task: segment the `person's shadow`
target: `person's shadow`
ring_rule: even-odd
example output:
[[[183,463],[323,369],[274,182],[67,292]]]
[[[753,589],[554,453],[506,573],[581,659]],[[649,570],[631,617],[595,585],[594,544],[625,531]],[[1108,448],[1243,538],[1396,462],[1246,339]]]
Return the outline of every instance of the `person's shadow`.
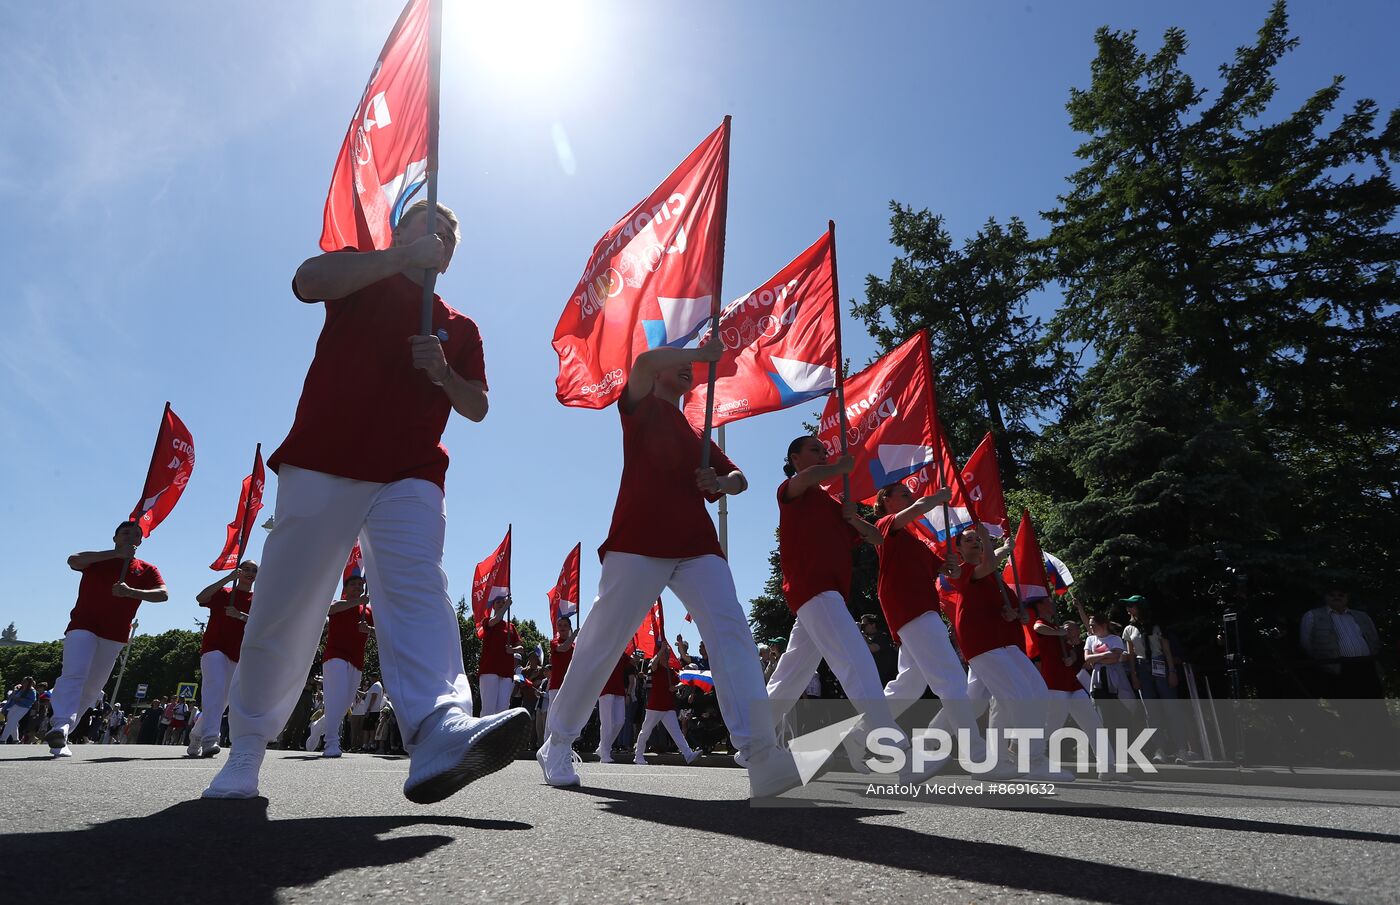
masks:
[[[397,829],[430,826],[502,831],[529,830],[532,825],[515,821],[439,816],[386,816],[268,819],[268,799],[259,798],[243,801],[185,801],[144,817],[118,819],[74,831],[0,833],[0,851],[5,852],[0,875],[17,866],[52,863],[55,853],[62,852],[63,862],[76,868],[61,876],[64,900],[105,901],[114,895],[125,900],[188,902],[193,889],[196,900],[256,905],[278,903],[280,890],[309,886],[346,869],[383,866],[413,861],[457,840],[445,834],[381,838]]]

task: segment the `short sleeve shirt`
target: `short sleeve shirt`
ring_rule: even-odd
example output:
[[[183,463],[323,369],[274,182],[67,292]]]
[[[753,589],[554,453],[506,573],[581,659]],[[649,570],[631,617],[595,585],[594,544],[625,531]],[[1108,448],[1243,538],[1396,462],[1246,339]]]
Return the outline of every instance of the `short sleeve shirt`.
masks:
[[[513,623],[503,619],[493,625],[488,623],[483,632],[481,639],[482,643],[479,670],[479,675],[494,675],[504,677],[513,677],[515,669],[515,659],[509,648],[520,645],[519,636]]]
[[[980,654],[1016,643],[1011,636],[1011,628],[1019,636],[1022,630],[1019,623],[1009,623],[1001,617],[1003,602],[999,577],[995,571],[980,579],[975,579],[973,567],[964,565],[960,577],[949,579],[959,601],[955,609],[954,628],[963,657],[969,661]]]
[[[368,637],[366,633],[360,630],[360,623],[374,624],[371,604],[362,604],[342,611],[329,616],[329,626],[327,632],[327,641],[323,656],[323,662],[335,659],[340,659],[360,670],[364,668],[364,653]]]
[[[878,548],[879,562],[877,593],[886,621],[896,641],[899,630],[907,623],[927,612],[936,612],[940,609],[938,578],[945,561],[914,535],[912,526],[894,527],[897,515],[891,514],[879,519],[876,526],[882,536],[882,545]]]
[[[142,601],[130,598],[114,596],[111,592],[121,574],[123,559],[114,558],[96,562],[82,570],[77,599],[65,631],[86,630],[103,639],[123,643],[129,641],[131,624]],[[124,581],[129,587],[139,590],[153,590],[164,587],[164,582],[156,566],[139,559],[133,559]]]
[[[649,710],[669,711],[675,709],[674,686],[676,682],[675,672],[663,663],[651,671],[651,684],[645,708]]]
[[[220,588],[211,597],[208,603],[199,605],[209,608],[209,617],[201,642],[200,653],[221,652],[234,663],[239,660],[245,626],[244,622],[227,615],[226,609],[231,603],[241,612],[246,614],[250,611],[253,596],[251,592],[239,590],[236,595],[228,588]]]
[[[608,679],[599,695],[613,695],[624,696],[626,692],[627,677],[634,671],[631,656],[623,654]]]
[[[422,287],[399,273],[336,300],[325,301],[325,319],[306,378],[290,433],[267,462],[275,472],[283,464],[362,481],[385,483],[418,477],[443,487],[448,463],[447,449],[439,442],[452,408],[445,391],[412,365],[409,337],[419,334]],[[432,330],[447,337],[442,346],[448,363],[464,380],[486,382],[483,350],[478,325],[434,296]]]
[[[1066,667],[1063,660],[1066,651],[1062,637],[1034,633],[1034,625],[1047,624],[1038,620],[1026,631],[1027,653],[1038,660],[1038,668],[1048,688],[1052,690],[1069,692],[1082,691],[1082,686],[1078,679],[1078,661]]]
[[[860,536],[851,525],[842,518],[840,502],[819,486],[810,488],[794,500],[784,499],[791,479],[781,483],[777,491],[779,511],[779,549],[784,594],[789,608],[795,615],[807,601],[824,592],[835,591],[845,599],[849,599],[852,576],[852,547],[860,542]]]
[[[550,641],[549,686],[550,690],[557,690],[562,686],[574,649],[572,642],[566,650],[560,650],[558,642]]]

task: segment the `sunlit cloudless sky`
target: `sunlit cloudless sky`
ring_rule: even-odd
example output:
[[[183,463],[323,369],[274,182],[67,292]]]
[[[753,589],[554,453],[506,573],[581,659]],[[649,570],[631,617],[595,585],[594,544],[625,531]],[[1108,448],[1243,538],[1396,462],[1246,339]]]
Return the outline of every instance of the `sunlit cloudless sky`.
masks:
[[[482,4],[445,0],[440,197],[462,216],[463,241],[438,291],[482,328],[492,406],[486,422],[450,421],[446,563],[453,600],[469,592],[473,568],[514,524],[514,614],[546,626],[546,596],[568,549],[582,541],[584,615],[591,603],[621,466],[617,413],[566,409],[554,399],[553,327],[598,237],[658,183],[727,113],[734,116],[724,295],[733,299],[772,275],[836,220],[843,299],[862,298],[866,274],[888,275],[890,200],[942,212],[959,243],[987,218],[1024,217],[1035,234],[1077,160],[1064,106],[1071,86],[1087,87],[1097,26],[1136,30],[1149,53],[1172,24],[1188,31],[1187,68],[1208,91],[1236,46],[1251,42],[1270,5],[1262,0],[1160,4],[871,2]],[[168,399],[195,436],[196,471],[179,505],[140,550],[166,576],[171,601],[139,609],[141,633],[195,627],[195,593],[207,583],[257,441],[269,454],[286,435],[324,313],[291,297],[291,273],[316,249],[331,166],[373,63],[403,4],[360,0],[218,4],[128,2],[10,4],[0,11],[0,201],[0,313],[0,440],[4,464],[0,553],[8,586],[0,602],[0,626],[15,621],[23,640],[60,638],[78,585],[64,558],[78,550],[103,548],[140,493],[162,404]],[[1370,96],[1387,112],[1400,101],[1394,52],[1400,9],[1387,2],[1297,2],[1289,12],[1302,46],[1281,65],[1274,116],[1344,73],[1343,107]],[[751,490],[730,501],[730,560],[744,605],[767,579],[784,449],[822,406],[817,402],[729,426],[728,453],[750,478]],[[844,350],[857,369],[875,353],[862,325],[845,319]],[[696,634],[668,595],[667,633]],[[364,411],[362,430],[375,431],[375,412]],[[953,438],[963,456],[978,438]]]

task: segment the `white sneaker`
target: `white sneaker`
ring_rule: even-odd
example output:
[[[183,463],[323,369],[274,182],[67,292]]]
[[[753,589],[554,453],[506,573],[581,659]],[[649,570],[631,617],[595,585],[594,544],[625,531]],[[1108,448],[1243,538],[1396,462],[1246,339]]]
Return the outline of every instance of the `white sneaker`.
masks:
[[[640,753],[633,758],[633,764],[641,766],[646,766],[647,762],[644,757]]]
[[[457,712],[446,716],[430,734],[416,745],[412,753],[409,776],[403,788],[405,797],[417,804],[427,804],[443,800],[472,782],[506,767],[513,761],[528,742],[532,732],[531,714],[520,708],[512,709],[480,718]]]
[[[599,763],[606,764],[610,764],[614,763],[610,750],[609,752],[598,751]]]
[[[187,747],[186,752],[186,757],[196,757],[200,756],[201,750],[201,744],[199,739],[192,737],[190,743]]]
[[[265,743],[255,744],[234,747],[226,762],[210,784],[200,796],[208,799],[247,799],[258,797],[258,777],[266,750]]]
[[[737,751],[733,754],[733,758],[736,765],[742,768],[747,768],[748,764],[748,757],[741,751]]]
[[[802,780],[793,757],[790,752],[775,747],[749,756],[748,773],[750,784],[750,797],[754,799],[778,796],[785,792],[802,785]]]
[[[557,787],[580,786],[581,782],[576,766],[581,760],[568,743],[560,737],[550,734],[535,756],[544,773],[546,784]]]
[[[999,758],[994,766],[984,772],[971,774],[973,779],[995,782],[1010,780],[1018,776],[1014,762],[1008,757]]]
[[[333,759],[342,757],[342,749],[337,745],[332,746],[328,744],[322,753],[320,757]]]
[[[322,736],[313,734],[313,735],[308,736],[304,746],[307,752],[314,752],[319,743]]]
[[[218,736],[211,736],[203,739],[200,744],[200,756],[206,758],[212,757],[220,753],[221,749]]]
[[[685,756],[685,763],[687,766],[692,765],[701,757],[701,753],[697,750],[692,750],[689,754]],[[734,755],[737,762],[739,756],[738,754]]]
[[[68,758],[73,756],[71,748],[66,744],[59,748],[51,748],[50,751],[51,756],[55,758]]]

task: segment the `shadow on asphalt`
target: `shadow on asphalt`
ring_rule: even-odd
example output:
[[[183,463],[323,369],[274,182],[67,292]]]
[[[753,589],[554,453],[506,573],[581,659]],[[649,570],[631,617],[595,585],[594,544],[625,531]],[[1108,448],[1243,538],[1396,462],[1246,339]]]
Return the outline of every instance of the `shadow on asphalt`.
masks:
[[[63,900],[108,901],[115,890],[119,899],[153,902],[227,902],[251,905],[270,905],[280,901],[279,891],[315,884],[343,870],[404,864],[458,840],[443,834],[380,838],[399,829],[436,826],[492,831],[520,831],[534,828],[523,822],[443,816],[383,816],[268,819],[268,800],[260,798],[244,801],[185,801],[145,817],[117,819],[78,830],[47,833],[0,833],[0,849],[8,866],[45,864],[60,850],[76,869],[62,877]],[[158,865],[178,865],[195,870],[200,890],[193,900],[187,884],[168,885],[168,873]]]
[[[865,822],[869,818],[900,814],[902,810],[847,807],[821,808],[756,808],[747,801],[697,801],[625,790],[582,788],[574,793],[599,797],[610,813],[650,822],[738,838],[804,852],[998,887],[1127,905],[1223,902],[1235,905],[1312,902],[1316,900],[1087,860],[1032,851],[1013,845],[948,838],[889,825]],[[1115,843],[1130,837],[1113,835]]]
[[[1238,818],[1109,806],[1091,806],[1074,806],[994,808],[998,810],[1026,811],[1047,815],[1062,815],[1087,818],[1207,830],[1218,830],[1346,841],[1400,844],[1400,835],[1374,832],[1282,823]]]

